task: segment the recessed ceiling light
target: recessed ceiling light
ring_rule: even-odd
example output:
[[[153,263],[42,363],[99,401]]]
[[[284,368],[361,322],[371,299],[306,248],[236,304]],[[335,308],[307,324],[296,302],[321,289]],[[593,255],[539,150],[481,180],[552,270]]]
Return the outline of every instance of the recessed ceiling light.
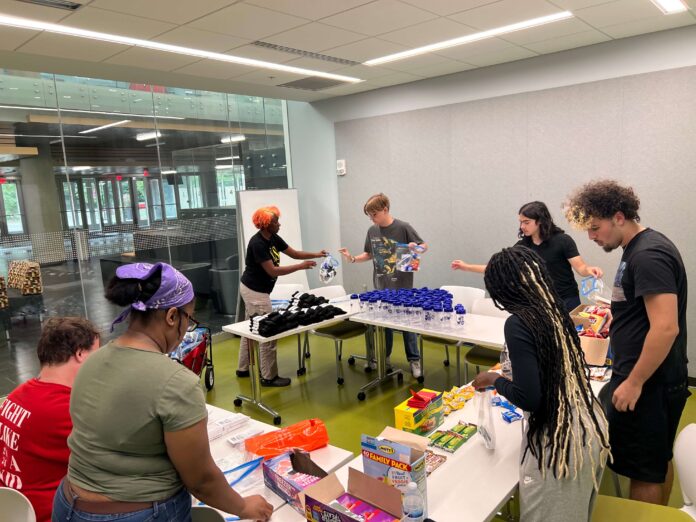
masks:
[[[226,144],[230,143],[237,142],[245,141],[246,139],[245,135],[229,135],[231,136],[226,136],[220,139],[221,143]]]
[[[215,168],[216,170],[231,169],[235,167],[235,165],[216,165]]]
[[[688,6],[681,0],[652,0],[653,4],[655,4],[665,15],[678,13],[683,12],[688,10]]]
[[[90,170],[94,167],[88,166],[73,166],[75,167],[70,167],[72,170],[77,172],[82,171]]]
[[[175,174],[178,172],[175,170],[165,170],[160,172],[162,173],[160,174],[167,175],[171,174]]]
[[[87,136],[65,135],[62,136],[58,135],[34,135],[28,134],[30,135],[24,134],[0,134],[0,137],[16,137],[39,138],[61,138],[61,137],[65,138],[88,139],[98,139],[94,136]]]
[[[78,132],[80,133],[78,134],[86,134],[112,127],[125,124],[126,123],[128,123],[132,120],[122,120],[116,122],[93,128]]]
[[[92,31],[34,20],[4,15],[0,15],[0,25],[30,29],[65,35],[102,41],[196,57],[215,61],[239,64],[254,67],[281,71],[306,76],[313,76],[337,80],[349,83],[355,83],[364,81],[358,78],[334,74],[322,71],[307,69],[231,55],[184,47],[106,33]]]
[[[216,161],[218,161],[239,159],[241,158],[238,156],[228,156],[224,157],[220,157],[216,158]]]
[[[486,39],[505,34],[551,23],[570,18],[574,16],[570,11],[564,11],[558,13],[488,30],[440,42],[409,50],[365,61],[364,65],[372,66],[379,65],[395,61],[406,59],[411,57]]]
[[[137,141],[144,141],[153,139],[161,137],[163,135],[158,131],[151,131],[153,132],[140,133],[135,136]]]
[[[125,113],[100,111],[69,109],[61,108],[59,112],[70,112],[88,114],[110,115],[119,116],[129,116],[134,117],[149,118],[150,116],[141,114]],[[59,109],[54,108],[25,106],[7,105],[0,105],[0,108],[11,109],[18,109],[36,111],[42,111],[57,112]],[[164,116],[156,115],[156,118],[165,119],[184,120],[184,117]]]

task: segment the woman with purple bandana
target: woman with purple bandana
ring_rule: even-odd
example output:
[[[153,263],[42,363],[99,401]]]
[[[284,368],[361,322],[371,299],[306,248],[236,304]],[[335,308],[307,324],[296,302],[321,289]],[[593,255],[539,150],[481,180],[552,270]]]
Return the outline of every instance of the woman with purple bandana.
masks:
[[[207,409],[198,376],[167,356],[181,341],[186,332],[194,330],[198,324],[193,317],[194,295],[191,283],[177,270],[165,263],[149,264],[139,263],[119,267],[107,288],[105,296],[110,302],[126,307],[113,323],[112,327],[130,317],[127,329],[88,360],[98,355],[89,365],[83,365],[74,383],[70,408],[73,430],[68,440],[71,453],[67,475],[55,494],[52,521],[118,521],[137,522],[155,520],[182,522],[191,520],[191,494],[207,504],[245,519],[268,521],[273,508],[261,495],[242,497],[231,488],[211,456],[207,431]]]

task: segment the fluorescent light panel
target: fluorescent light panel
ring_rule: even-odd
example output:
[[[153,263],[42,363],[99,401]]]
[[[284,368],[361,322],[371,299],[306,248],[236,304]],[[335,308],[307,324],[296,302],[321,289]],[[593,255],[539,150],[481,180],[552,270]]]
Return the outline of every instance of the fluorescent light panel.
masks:
[[[158,131],[152,131],[154,132],[149,132],[136,134],[136,140],[139,141],[144,141],[153,139],[161,137],[163,135]]]
[[[93,136],[86,136],[66,135],[62,136],[58,135],[42,135],[20,134],[0,134],[0,137],[16,137],[39,138],[68,138],[91,139],[98,139]]]
[[[221,143],[226,144],[230,143],[237,142],[245,141],[246,139],[245,135],[229,135],[231,136],[226,136],[220,139]]]
[[[688,10],[688,6],[681,0],[652,0],[653,4],[654,4],[666,15],[678,13],[683,12]]]
[[[216,158],[216,161],[230,160],[239,159],[241,158],[238,156],[228,156],[226,157],[220,157]]]
[[[79,134],[86,134],[94,132],[112,127],[125,124],[126,123],[128,123],[132,120],[120,120],[122,121],[112,122],[112,123],[97,127],[89,129],[82,131],[79,132]]]
[[[215,168],[217,170],[231,169],[235,167],[235,165],[216,165]]]
[[[488,30],[440,42],[417,48],[369,60],[363,63],[368,66],[374,66],[405,59],[415,56],[462,45],[473,42],[495,37],[501,35],[547,24],[570,18],[574,16],[570,11],[564,11],[558,13]]]
[[[65,109],[60,108],[60,112],[70,112],[88,114],[110,115],[119,116],[126,116],[146,118],[152,117],[152,115],[112,112],[87,110]],[[54,108],[40,107],[20,106],[8,105],[0,105],[0,108],[9,109],[19,109],[37,111],[41,111],[58,112],[58,109]],[[184,117],[165,116],[155,115],[156,118],[163,119],[184,120]]]
[[[94,167],[88,166],[73,166],[75,167],[70,167],[71,169],[72,170],[77,172],[82,171],[90,170]]]
[[[320,71],[296,67],[220,53],[144,40],[112,34],[86,30],[28,19],[4,15],[0,15],[0,25],[44,31],[59,34],[108,42],[190,56],[217,61],[237,64],[292,73],[304,76],[313,76],[351,83],[356,83],[364,80],[357,78]]]
[[[167,175],[171,174],[175,174],[178,172],[175,170],[165,170],[160,172],[162,173],[160,174]]]

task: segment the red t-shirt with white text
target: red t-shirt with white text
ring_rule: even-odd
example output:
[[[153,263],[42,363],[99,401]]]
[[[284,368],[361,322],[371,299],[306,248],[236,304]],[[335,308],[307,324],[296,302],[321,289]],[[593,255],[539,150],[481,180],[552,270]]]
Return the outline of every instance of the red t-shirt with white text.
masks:
[[[54,494],[61,480],[67,473],[69,454],[67,439],[72,429],[69,407],[71,388],[60,384],[46,383],[36,379],[32,379],[16,388],[0,406],[0,485],[17,489],[29,498],[36,512],[38,522],[50,521]]]

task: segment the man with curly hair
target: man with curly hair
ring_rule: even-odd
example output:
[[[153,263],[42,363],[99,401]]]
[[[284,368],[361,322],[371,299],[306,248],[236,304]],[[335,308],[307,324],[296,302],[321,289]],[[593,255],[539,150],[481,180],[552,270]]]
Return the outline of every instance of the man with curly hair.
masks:
[[[688,395],[686,311],[687,307],[687,277],[681,256],[675,245],[661,233],[641,225],[638,213],[640,200],[633,190],[610,179],[587,183],[571,196],[565,207],[566,216],[571,223],[588,231],[588,237],[609,253],[621,246],[623,253],[613,285],[611,306],[613,319],[609,330],[614,357],[612,377],[608,385],[611,402],[607,407],[613,462],[609,465],[614,471],[631,479],[630,494],[631,499],[660,504],[667,504],[673,481],[672,450],[680,418]]]

